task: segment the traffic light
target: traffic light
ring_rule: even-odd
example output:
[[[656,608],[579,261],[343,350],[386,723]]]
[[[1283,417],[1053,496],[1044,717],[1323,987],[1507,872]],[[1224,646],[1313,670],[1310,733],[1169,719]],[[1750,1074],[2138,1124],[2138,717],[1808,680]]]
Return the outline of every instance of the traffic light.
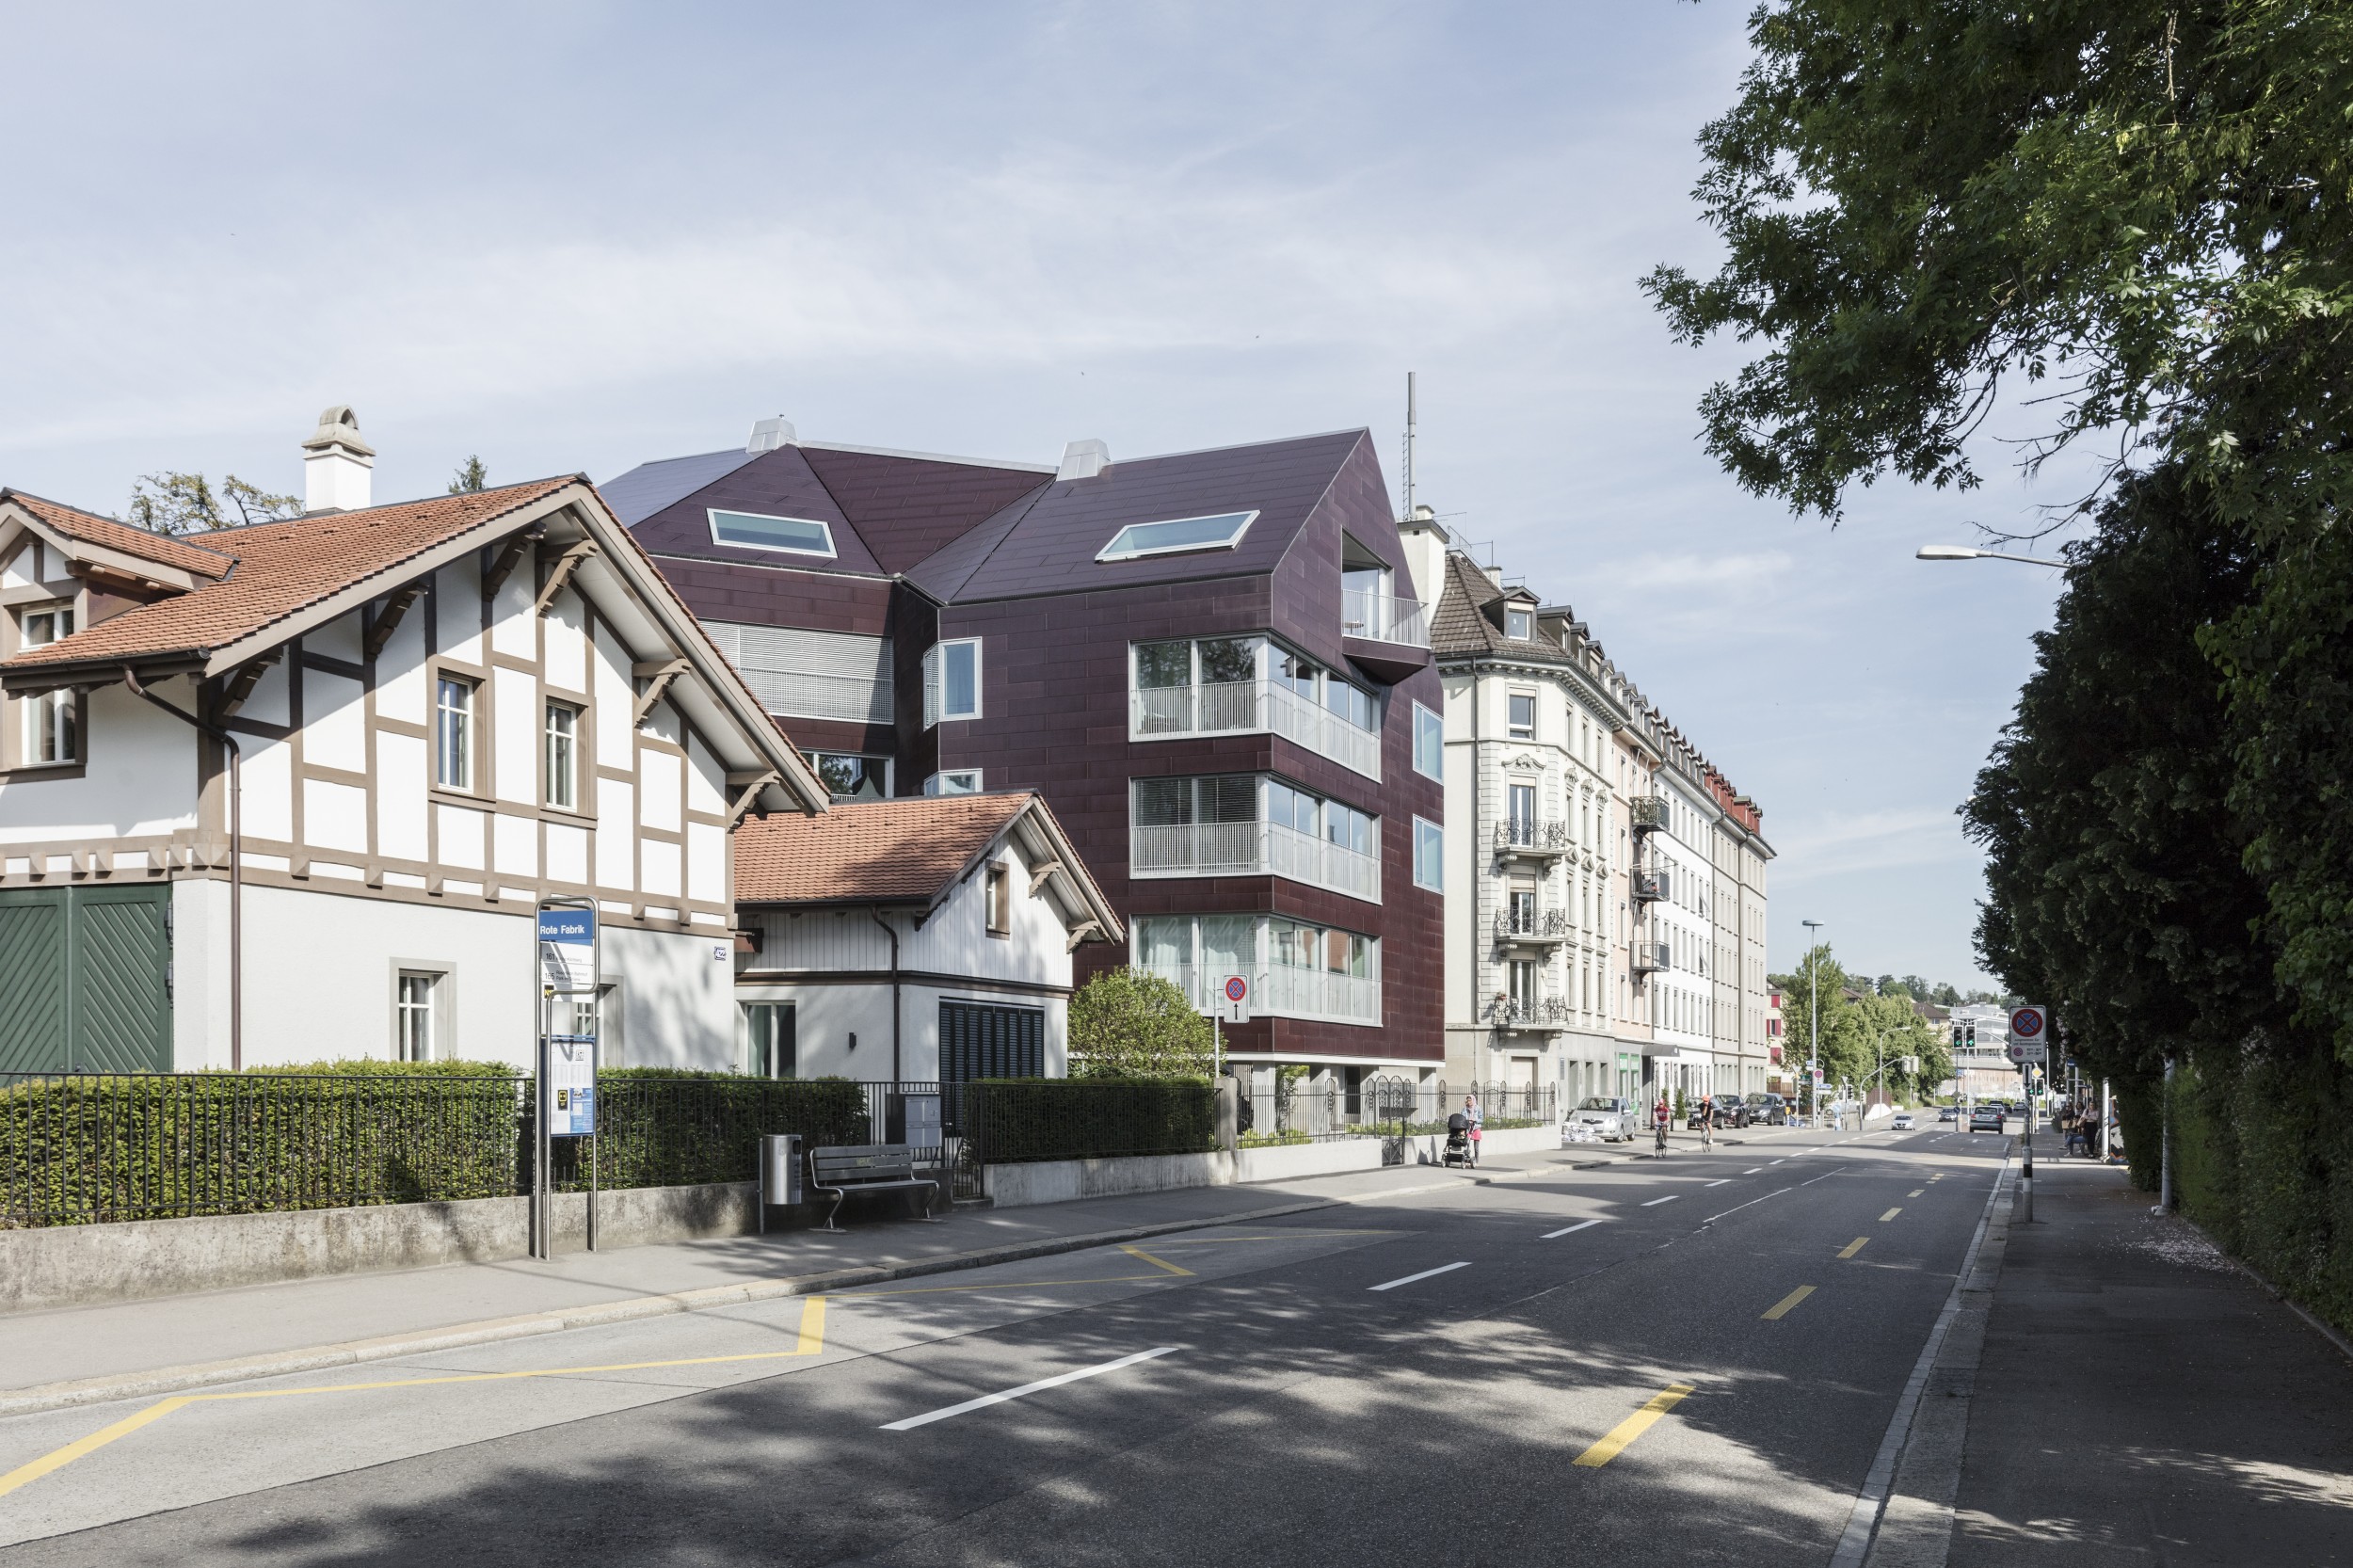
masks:
[[[1977,1048],[1977,1027],[1976,1021],[1972,1020],[1966,1024],[1966,1048],[1973,1051]]]
[[[1952,1026],[1951,1048],[1957,1054],[1962,1050],[1964,1046],[1964,1024],[1956,1021]]]

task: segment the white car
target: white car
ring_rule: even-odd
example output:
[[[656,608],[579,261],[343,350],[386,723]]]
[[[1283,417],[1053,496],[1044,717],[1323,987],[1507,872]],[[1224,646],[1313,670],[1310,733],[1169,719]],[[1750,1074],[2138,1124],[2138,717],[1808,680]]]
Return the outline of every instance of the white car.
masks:
[[[1592,1096],[1569,1113],[1563,1128],[1563,1143],[1571,1141],[1571,1128],[1581,1128],[1590,1129],[1587,1136],[1611,1142],[1631,1138],[1639,1114],[1629,1098],[1619,1096]]]
[[[1911,1112],[1897,1112],[1891,1122],[1891,1130],[1899,1131],[1914,1130],[1914,1120]]]

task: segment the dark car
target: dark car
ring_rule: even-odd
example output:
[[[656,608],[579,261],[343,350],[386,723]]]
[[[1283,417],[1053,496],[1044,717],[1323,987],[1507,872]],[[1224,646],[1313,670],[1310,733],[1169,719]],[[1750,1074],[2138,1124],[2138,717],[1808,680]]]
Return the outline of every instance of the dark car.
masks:
[[[1752,1125],[1761,1123],[1770,1126],[1785,1125],[1787,1118],[1786,1103],[1783,1096],[1770,1092],[1751,1094],[1747,1101],[1747,1112]]]
[[[1752,1119],[1750,1109],[1738,1096],[1726,1095],[1717,1097],[1713,1107],[1716,1126],[1719,1129],[1735,1129],[1748,1127]]]
[[[1995,1102],[1977,1106],[1970,1112],[1969,1130],[1973,1133],[1983,1131],[2002,1133],[2006,1130],[2006,1109]]]
[[[1937,1118],[1940,1123],[1946,1122],[1956,1122],[1959,1118],[1959,1112],[1956,1107],[1950,1106],[1945,1106],[1939,1109]]]

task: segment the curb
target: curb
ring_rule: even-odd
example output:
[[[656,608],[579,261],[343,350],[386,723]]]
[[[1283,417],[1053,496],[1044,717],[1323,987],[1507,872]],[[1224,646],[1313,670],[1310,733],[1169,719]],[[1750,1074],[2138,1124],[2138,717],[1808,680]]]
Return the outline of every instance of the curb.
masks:
[[[787,1297],[828,1292],[1061,1254],[1194,1229],[1241,1224],[1541,1174],[1512,1170],[1368,1193],[1340,1195],[1218,1216],[1162,1222],[1006,1244],[896,1264],[842,1269],[662,1294],[224,1360],[41,1384],[0,1394],[0,1418],[341,1367]]]

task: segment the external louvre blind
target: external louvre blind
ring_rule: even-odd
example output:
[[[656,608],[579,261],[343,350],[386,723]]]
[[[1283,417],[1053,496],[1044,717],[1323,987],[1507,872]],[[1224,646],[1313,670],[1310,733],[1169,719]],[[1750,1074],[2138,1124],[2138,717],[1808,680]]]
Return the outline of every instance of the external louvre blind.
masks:
[[[723,654],[734,664],[767,712],[777,715],[887,725],[892,722],[894,693],[891,641],[888,638],[708,620],[704,626]]]
[[[1036,1078],[1045,1076],[1044,1012],[1038,1009],[945,1000],[940,1001],[940,1080],[944,1085],[994,1078]]]

